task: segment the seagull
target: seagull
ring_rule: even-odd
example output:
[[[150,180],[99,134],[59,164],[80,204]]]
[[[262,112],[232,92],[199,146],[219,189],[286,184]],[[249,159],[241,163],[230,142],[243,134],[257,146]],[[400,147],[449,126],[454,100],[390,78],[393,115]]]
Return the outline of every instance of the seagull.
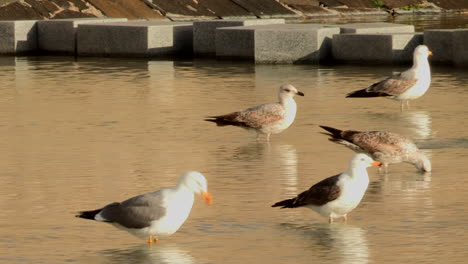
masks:
[[[219,126],[228,126],[226,125],[238,126],[248,130],[253,130],[257,132],[257,142],[260,138],[260,134],[266,134],[266,141],[269,141],[270,134],[276,134],[282,132],[292,124],[295,118],[297,108],[296,103],[293,98],[295,95],[304,96],[304,93],[300,92],[292,84],[284,84],[279,88],[278,97],[279,101],[274,103],[268,103],[249,108],[245,110],[217,116],[210,116],[205,119],[205,121],[215,122]]]
[[[338,144],[341,144],[358,153],[367,153],[376,160],[381,161],[386,173],[389,164],[405,162],[413,164],[420,172],[431,172],[431,163],[427,156],[408,138],[399,134],[385,131],[363,131],[345,130],[345,131],[325,126],[319,126],[329,132],[324,134],[330,136],[329,140]]]
[[[390,77],[382,81],[373,84],[367,88],[349,93],[346,97],[364,98],[367,97],[384,97],[396,100],[401,101],[401,110],[403,110],[405,101],[408,109],[409,107],[409,100],[414,100],[424,95],[429,88],[431,81],[431,77],[430,68],[428,60],[428,56],[433,54],[426,45],[418,45],[414,51],[413,56],[413,66],[408,70]]]
[[[328,218],[329,223],[333,223],[334,219],[343,218],[346,223],[347,219],[347,214],[358,206],[364,195],[369,183],[369,178],[366,168],[372,166],[381,166],[380,162],[374,160],[365,154],[356,154],[350,161],[348,171],[342,173],[334,176],[329,177],[317,183],[305,191],[293,198],[278,202],[272,205],[272,207],[290,208],[305,207],[315,211],[324,217]]]
[[[205,178],[201,173],[194,171],[183,173],[175,187],[162,189],[157,191],[136,196],[122,202],[113,202],[99,209],[79,212],[76,217],[110,223],[120,229],[125,230],[134,235],[141,238],[148,238],[148,243],[151,244],[158,241],[160,237],[166,237],[176,232],[188,217],[194,202],[194,193],[199,194],[203,197],[208,205],[212,202],[212,198],[211,194],[207,192],[207,182]]]

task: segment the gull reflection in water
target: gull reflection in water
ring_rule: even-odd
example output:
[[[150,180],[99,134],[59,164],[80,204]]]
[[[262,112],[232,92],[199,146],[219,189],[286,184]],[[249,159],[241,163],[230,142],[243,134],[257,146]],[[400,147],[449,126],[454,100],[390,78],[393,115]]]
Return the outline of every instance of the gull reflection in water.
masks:
[[[355,226],[344,224],[337,225],[329,225],[329,230],[332,243],[332,247],[337,249],[343,263],[361,263],[361,264],[369,262],[369,248],[366,233],[363,229]]]
[[[189,264],[197,262],[187,251],[183,250],[172,244],[159,243],[155,245],[150,246],[143,244],[133,247],[125,249],[112,249],[101,251],[101,254],[106,257],[104,263],[108,263],[119,264],[119,263],[126,264],[130,263],[135,264],[153,264],[185,263]]]
[[[429,112],[425,111],[409,111],[407,112],[401,112],[399,116],[402,123],[403,127],[407,127],[411,129],[414,134],[413,138],[418,139],[429,139],[432,135],[432,131],[431,127],[432,121]]]
[[[297,193],[298,172],[297,167],[298,160],[296,148],[292,145],[282,144],[284,145],[277,145],[273,146],[273,151],[277,160],[277,164],[280,164],[280,170],[282,179],[284,186],[284,190],[289,193]]]
[[[423,140],[430,139],[433,134],[431,126],[432,126],[432,119],[430,113],[426,111],[406,111],[408,112],[390,113],[373,113],[369,115],[371,118],[371,122],[374,127],[377,121],[380,127],[375,127],[368,130],[383,130],[397,133],[408,136],[414,140]],[[349,129],[364,130],[357,127],[345,128]]]
[[[369,243],[367,239],[367,231],[359,227],[344,223],[324,224],[326,223],[300,225],[299,224],[282,224],[283,229],[284,228],[296,230],[301,232],[301,235],[312,241],[311,248],[314,252],[324,252],[318,255],[317,263],[324,262],[337,262],[349,264],[359,263],[360,264],[364,264],[369,263]]]
[[[254,174],[257,175],[259,171],[263,171],[268,174],[275,170],[279,171],[287,194],[297,192],[297,170],[298,158],[296,149],[293,145],[285,144],[280,144],[260,143],[256,143],[250,143],[231,150],[225,148],[217,150],[216,157],[220,157],[218,163],[227,166],[229,166],[241,164],[246,171],[251,170],[255,172]],[[268,179],[269,183],[270,176],[267,177],[261,176],[261,179]],[[231,153],[230,156],[226,156],[225,153]]]

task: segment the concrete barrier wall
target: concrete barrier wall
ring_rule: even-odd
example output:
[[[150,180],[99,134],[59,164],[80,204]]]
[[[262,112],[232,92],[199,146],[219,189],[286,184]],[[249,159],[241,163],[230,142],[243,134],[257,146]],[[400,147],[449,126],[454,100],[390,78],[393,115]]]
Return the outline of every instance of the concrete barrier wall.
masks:
[[[283,19],[250,20],[213,20],[196,22],[142,21],[127,21],[123,19],[113,19],[71,19],[43,21],[28,20],[14,21],[0,21],[0,55],[21,55],[33,53],[40,55],[46,55],[59,53],[82,56],[174,57],[190,55],[194,52],[218,58],[243,59],[259,63],[307,63],[311,64],[324,63],[363,63],[398,64],[411,62],[413,49],[420,44],[426,44],[434,53],[431,63],[440,63],[463,67],[468,66],[468,50],[465,45],[468,41],[468,29],[438,30],[427,30],[423,33],[414,33],[414,26],[385,23],[367,23],[336,25],[314,24],[285,24]]]

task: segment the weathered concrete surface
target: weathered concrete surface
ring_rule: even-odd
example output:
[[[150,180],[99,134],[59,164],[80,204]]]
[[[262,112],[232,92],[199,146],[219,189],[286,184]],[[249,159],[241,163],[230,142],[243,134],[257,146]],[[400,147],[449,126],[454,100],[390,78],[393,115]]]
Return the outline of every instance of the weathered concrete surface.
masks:
[[[394,34],[338,34],[333,36],[332,49],[333,59],[338,62],[347,63],[366,63],[389,64],[398,64],[411,63],[414,49],[417,45],[423,44],[423,34],[419,33],[398,33]]]
[[[231,0],[234,2],[244,8],[254,13],[257,17],[262,18],[295,17],[300,17],[296,13],[286,8],[278,2],[274,0],[257,0],[253,1],[249,0]]]
[[[79,24],[101,23],[122,22],[128,20],[125,18],[87,18],[83,19],[64,19],[44,20],[38,21],[37,27],[38,33],[38,49],[49,53],[73,55],[76,54],[76,32]]]
[[[164,56],[192,52],[192,23],[181,23],[149,21],[141,21],[139,22],[128,22],[112,23],[90,24],[82,24],[78,25],[77,36],[77,51],[78,55],[87,56],[121,56],[144,57]]]
[[[186,19],[189,17],[200,17],[213,19],[218,18],[247,17],[272,18],[273,17],[297,17],[298,15],[285,7],[275,0],[257,0],[253,1],[249,0],[207,0],[203,1],[183,0],[178,0],[173,2],[165,0],[147,0],[151,3],[164,14],[174,20],[181,20]]]
[[[238,5],[230,0],[206,0],[202,1],[184,0],[178,0],[173,2],[164,0],[148,0],[154,7],[173,20],[180,20],[187,19],[191,17],[198,17],[215,19],[220,17],[224,18],[229,17],[245,17],[256,18],[256,16],[251,12]]]
[[[33,20],[42,19],[42,16],[40,15],[34,10],[24,3],[17,2],[13,2],[15,3],[8,4],[4,6],[0,7],[0,20],[17,20],[28,19]]]
[[[456,66],[463,66],[467,67],[468,65],[468,29],[460,29],[453,32],[453,60]]]
[[[215,30],[222,27],[248,26],[253,25],[280,24],[284,24],[286,20],[282,19],[251,19],[249,20],[219,20],[197,21],[193,22],[193,42],[194,54],[199,55],[213,55],[216,53]]]
[[[120,1],[98,0],[88,0],[90,4],[91,4],[100,9],[106,16],[118,18],[122,17],[130,19],[163,19],[164,17],[158,10],[150,7],[141,0],[128,0]]]
[[[85,0],[27,0],[23,1],[17,1],[0,5],[0,20],[19,20],[23,19],[27,20],[34,19],[38,20],[41,19],[74,18],[85,17],[101,17],[103,16],[101,12]]]
[[[264,25],[240,27],[234,27],[220,28],[216,29],[216,55],[221,58],[241,58],[255,61],[255,63],[316,63],[327,58],[331,53],[331,37],[339,32],[339,28],[326,27],[322,25],[306,24],[281,24],[277,25]]]
[[[246,0],[111,0],[0,0],[0,20],[39,19],[73,18],[84,17],[126,17],[130,19],[144,18],[149,19],[158,19],[164,17],[174,20],[215,19],[222,18],[250,18],[295,17],[356,15],[375,14],[387,15],[383,10],[395,9],[401,13],[410,13],[414,11],[425,10],[422,12],[437,11],[442,9],[451,10],[468,10],[468,1],[462,0],[433,0],[429,1],[417,0],[380,0],[374,2],[370,0]],[[403,12],[402,8],[412,10]]]
[[[381,22],[379,23],[355,23],[349,24],[337,25],[341,29],[340,33],[346,33],[369,34],[374,34],[395,33],[411,33],[415,31],[415,30],[413,25],[406,25],[390,23],[385,23]]]
[[[37,49],[37,28],[35,20],[18,20],[16,21],[0,21],[0,54],[5,55],[23,55],[35,52]]]
[[[464,0],[433,0],[429,1],[444,9],[452,10],[455,9],[468,9],[468,1]]]
[[[324,5],[330,7],[342,7],[344,6],[354,8],[375,8],[375,6],[371,1],[367,0],[323,0]]]
[[[281,2],[294,10],[298,11],[298,12],[302,13],[303,16],[312,16],[331,15],[336,15],[331,12],[323,7],[320,6],[320,2],[317,0],[282,0]]]
[[[433,52],[433,56],[431,56],[431,62],[435,63],[448,64],[452,64],[454,59],[453,54],[453,34],[455,30],[453,29],[444,30],[439,29],[437,30],[428,30],[424,31],[424,44],[428,46],[431,51]]]
[[[447,9],[464,9],[468,8],[468,1],[458,0],[430,0],[426,1],[422,0],[379,0],[378,2],[385,8],[398,8],[416,6],[420,7],[424,7],[433,4],[442,8]],[[374,9],[378,7],[373,1],[367,0],[321,0],[320,2],[327,7],[334,8],[338,7],[355,8],[361,8]]]

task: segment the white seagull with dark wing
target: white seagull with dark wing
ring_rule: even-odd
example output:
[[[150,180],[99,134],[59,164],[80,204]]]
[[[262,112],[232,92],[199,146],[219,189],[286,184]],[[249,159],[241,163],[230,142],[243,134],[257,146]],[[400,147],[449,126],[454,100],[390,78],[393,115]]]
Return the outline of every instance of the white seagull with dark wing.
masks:
[[[269,141],[270,134],[276,134],[282,132],[292,124],[295,118],[297,107],[296,103],[293,98],[296,95],[304,96],[304,94],[296,89],[293,85],[285,84],[280,87],[278,94],[278,102],[259,105],[245,110],[218,116],[210,116],[204,120],[214,122],[219,126],[225,126],[229,125],[241,127],[249,130],[253,130],[257,132],[257,141],[259,139],[260,134],[266,134],[266,141]]]
[[[401,109],[403,109],[405,101],[409,108],[409,100],[414,100],[424,95],[429,88],[431,81],[431,74],[428,60],[428,56],[433,54],[426,45],[420,45],[414,50],[413,59],[413,66],[408,70],[390,77],[382,81],[373,84],[367,88],[349,93],[346,97],[362,98],[373,97],[384,97],[396,100],[401,101]]]
[[[139,195],[122,202],[114,202],[107,205],[100,209],[80,212],[77,217],[103,222],[107,222],[112,224],[118,228],[125,230],[132,234],[141,238],[147,238],[149,243],[157,242],[159,238],[168,236],[176,232],[188,217],[194,202],[194,193],[199,194],[204,198],[207,204],[211,203],[212,199],[211,195],[207,192],[207,182],[204,176],[198,172],[193,171],[183,174],[180,178],[176,187],[162,189],[151,193]]]
[[[334,220],[342,217],[346,223],[348,213],[358,206],[364,195],[369,183],[369,178],[366,168],[372,166],[380,166],[380,162],[372,160],[367,154],[357,154],[351,159],[348,170],[342,173],[325,179],[317,183],[307,190],[293,198],[274,203],[272,207],[290,208],[305,207],[313,210],[323,216],[328,218],[331,224]]]
[[[319,126],[329,132],[324,134],[330,136],[329,140],[337,144],[341,144],[358,153],[366,153],[382,163],[386,173],[389,164],[405,162],[413,164],[420,172],[431,172],[431,163],[427,156],[408,138],[399,134],[385,131],[367,131],[341,130],[325,126]]]

